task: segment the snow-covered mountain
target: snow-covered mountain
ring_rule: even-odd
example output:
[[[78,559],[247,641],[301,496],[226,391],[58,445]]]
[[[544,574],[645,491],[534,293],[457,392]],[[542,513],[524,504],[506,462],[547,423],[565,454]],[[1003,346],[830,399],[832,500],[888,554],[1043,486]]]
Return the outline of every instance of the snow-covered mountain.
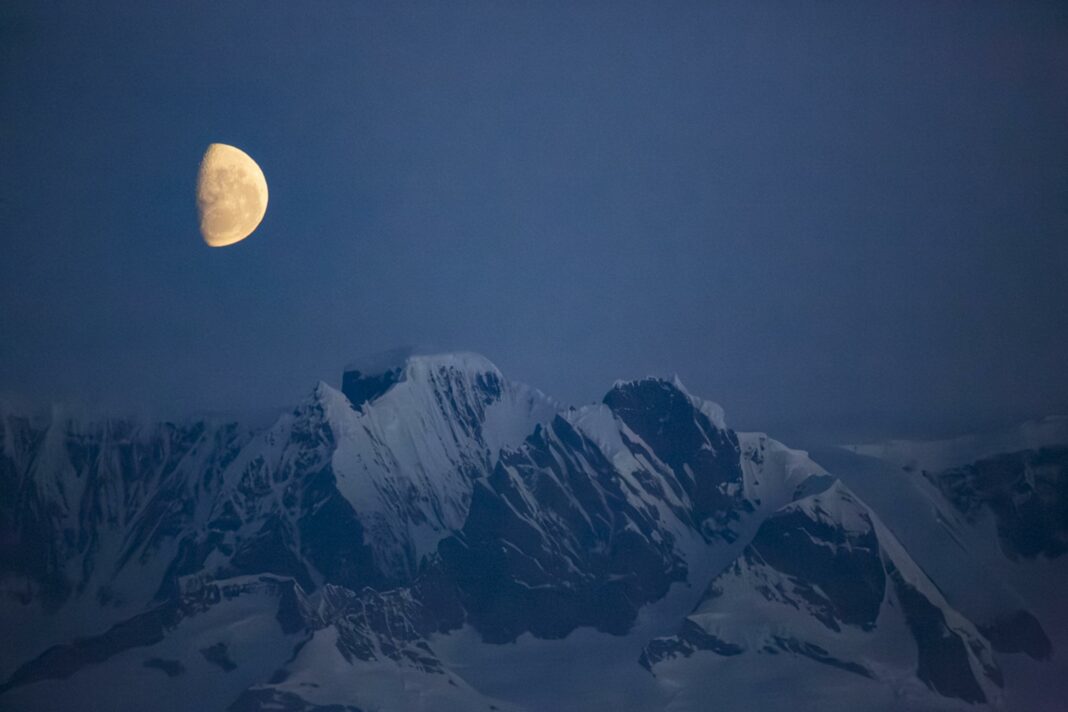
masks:
[[[677,379],[650,378],[615,384],[600,404],[565,409],[534,389],[509,381],[487,360],[474,354],[400,355],[396,359],[353,364],[343,374],[341,391],[321,382],[305,400],[266,429],[219,421],[156,423],[119,419],[85,420],[57,412],[40,421],[6,410],[0,417],[0,709],[383,709],[855,709],[934,709],[1011,708],[1022,698],[1034,709],[1054,709],[1053,699],[1016,692],[1050,671],[1061,641],[1046,631],[1063,615],[1053,597],[1018,589],[1009,574],[1035,562],[1060,573],[1065,471],[1058,454],[995,455],[996,465],[959,462],[925,476],[856,448],[813,458],[759,433],[735,433],[718,406],[691,395]],[[1028,534],[1032,511],[1046,529],[1039,547]],[[970,557],[952,557],[945,547],[959,538]],[[993,556],[1001,569],[982,571]]]
[[[815,455],[873,505],[935,582],[1005,656],[1002,661],[1015,693],[1014,706],[1023,709],[1053,709],[1050,699],[1068,694],[1068,657],[1061,652],[1068,647],[1068,609],[1059,593],[1068,585],[1068,556],[1064,556],[1068,533],[1068,417],[1051,417],[1000,430],[938,441],[891,441],[817,450]]]
[[[760,657],[801,656],[827,667],[822,675],[839,679],[843,671],[857,676],[849,686],[850,707],[954,707],[956,702],[999,704],[1003,679],[994,661],[992,648],[972,623],[957,613],[886,527],[838,480],[822,491],[795,500],[766,519],[741,556],[713,580],[694,612],[684,620],[676,635],[651,641],[641,661],[659,676],[675,682],[695,704],[708,690],[717,658],[736,656]],[[827,683],[829,690],[843,686],[841,680]],[[930,700],[932,690],[949,699]],[[786,706],[795,692],[783,690]],[[696,665],[685,659],[699,657]]]

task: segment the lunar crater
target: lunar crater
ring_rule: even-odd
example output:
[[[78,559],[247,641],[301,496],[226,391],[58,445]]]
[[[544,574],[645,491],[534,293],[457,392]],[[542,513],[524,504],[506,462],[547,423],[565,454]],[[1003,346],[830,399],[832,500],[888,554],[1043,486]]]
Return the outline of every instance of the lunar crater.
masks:
[[[209,146],[201,162],[197,185],[197,202],[201,233],[208,246],[219,247],[230,245],[245,239],[257,228],[265,215],[268,199],[267,183],[261,169],[251,157],[236,147],[216,143]]]

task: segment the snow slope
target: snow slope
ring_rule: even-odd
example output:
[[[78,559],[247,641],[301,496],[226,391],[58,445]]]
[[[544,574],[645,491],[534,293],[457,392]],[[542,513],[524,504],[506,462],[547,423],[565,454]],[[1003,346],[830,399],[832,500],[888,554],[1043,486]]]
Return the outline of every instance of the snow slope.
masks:
[[[7,410],[0,421],[0,604],[0,706],[60,710],[74,700],[97,709],[630,709],[736,709],[758,701],[762,709],[853,708],[862,701],[876,708],[1050,707],[1037,682],[1049,662],[1040,645],[1059,614],[1056,596],[1003,582],[1002,575],[1055,570],[1060,559],[1004,556],[1004,534],[983,507],[1002,512],[985,470],[964,462],[946,482],[846,450],[800,452],[761,434],[731,431],[721,408],[688,392],[678,379],[648,378],[617,382],[599,403],[565,410],[534,389],[510,381],[478,354],[400,354],[350,365],[339,390],[320,382],[304,401],[262,429],[209,419],[182,424],[55,417],[38,422]],[[1032,460],[998,461],[994,471],[1030,483],[1057,482],[1057,467]],[[981,506],[961,510],[955,497],[964,485],[977,487]]]

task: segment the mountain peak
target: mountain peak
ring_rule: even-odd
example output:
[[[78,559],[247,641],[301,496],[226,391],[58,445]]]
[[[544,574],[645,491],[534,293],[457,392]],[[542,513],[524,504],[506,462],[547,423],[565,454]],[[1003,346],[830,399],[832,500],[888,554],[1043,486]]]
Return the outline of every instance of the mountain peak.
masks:
[[[367,403],[381,397],[397,383],[403,381],[425,382],[433,379],[433,375],[442,371],[454,371],[473,376],[491,374],[496,381],[503,378],[498,368],[486,358],[478,354],[470,352],[421,353],[414,347],[402,347],[352,361],[344,370],[341,389],[355,408],[360,409]]]
[[[634,399],[645,402],[645,407],[659,407],[672,400],[685,401],[694,409],[701,413],[718,429],[727,430],[724,409],[717,403],[705,400],[691,394],[676,374],[671,377],[649,376],[632,380],[617,380],[602,401],[615,410],[626,406],[635,407]]]
[[[1045,664],[1062,640],[1042,631],[1051,613],[1019,608],[1024,593],[1048,590],[1048,577],[1021,591],[987,596],[985,589],[1041,555],[1051,560],[1068,549],[1056,515],[1065,455],[999,459],[996,470],[954,472],[935,489],[917,476],[919,496],[906,500],[891,477],[878,511],[861,500],[868,495],[802,454],[760,434],[730,431],[719,406],[690,394],[677,376],[617,382],[600,403],[566,410],[533,388],[506,379],[490,361],[472,352],[421,354],[403,348],[349,365],[342,391],[320,381],[306,398],[264,429],[206,423],[58,422],[40,430],[0,408],[0,491],[14,495],[0,498],[0,588],[8,653],[0,657],[0,708],[51,709],[72,698],[106,709],[153,709],[162,690],[192,690],[181,708],[285,709],[488,709],[489,703],[453,667],[528,710],[555,706],[550,698],[514,688],[496,670],[543,669],[541,654],[581,673],[561,699],[580,699],[573,709],[611,707],[627,696],[643,709],[703,709],[719,692],[725,680],[740,685],[741,695],[786,684],[833,691],[827,709],[842,708],[840,695],[886,702],[876,708],[956,709],[967,703],[1001,704],[1001,674],[992,651],[1023,652]],[[979,505],[1000,516],[997,535],[983,519],[973,531],[967,517]],[[881,521],[884,510],[910,539],[899,541]],[[603,697],[606,679],[636,685]],[[797,695],[780,696],[766,708],[789,708]],[[962,503],[959,516],[942,503],[942,492]]]
[[[477,353],[466,351],[440,352],[413,346],[405,346],[362,356],[349,362],[344,369],[344,373],[358,373],[366,377],[383,374],[398,370],[403,371],[412,369],[450,367],[469,372],[490,372],[499,374],[499,370],[488,358]]]

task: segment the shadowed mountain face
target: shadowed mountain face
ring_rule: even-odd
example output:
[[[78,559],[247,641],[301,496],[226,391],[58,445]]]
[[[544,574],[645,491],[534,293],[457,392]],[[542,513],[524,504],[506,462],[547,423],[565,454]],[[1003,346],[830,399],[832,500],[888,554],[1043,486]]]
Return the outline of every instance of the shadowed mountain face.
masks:
[[[444,354],[345,372],[341,393],[320,383],[307,400],[263,431],[228,423],[84,422],[60,415],[40,422],[7,412],[0,419],[0,619],[9,635],[0,649],[0,704],[26,710],[63,708],[75,700],[106,710],[157,708],[163,695],[172,709],[536,709],[552,697],[491,662],[500,655],[518,655],[550,677],[579,671],[554,702],[561,710],[599,706],[613,688],[635,709],[702,709],[699,691],[719,680],[786,683],[796,694],[833,688],[887,710],[902,702],[930,709],[1002,704],[1013,695],[996,653],[1050,658],[1042,621],[1018,606],[991,608],[970,619],[942,591],[938,570],[920,567],[889,525],[832,472],[766,436],[730,431],[718,406],[691,396],[679,382],[653,378],[616,384],[599,404],[563,410],[538,391],[510,382],[491,363],[474,354]],[[940,475],[940,490],[965,513],[984,506],[995,512],[1007,559],[1057,555],[1063,532],[1063,451],[988,460]]]
[[[1059,557],[1068,550],[1068,447],[1047,447],[1038,449],[1006,453],[939,472],[925,474],[961,513],[974,519],[985,509],[994,514],[1002,551],[1011,558]]]
[[[503,455],[490,475],[476,485],[468,519],[460,534],[443,541],[439,547],[442,568],[457,585],[472,622],[490,642],[508,642],[528,631],[539,637],[561,638],[583,625],[618,634],[626,633],[641,606],[664,596],[670,584],[685,579],[686,565],[674,548],[674,536],[660,526],[653,511],[629,500],[624,484],[599,447],[559,415],[548,426],[539,426],[521,448]]]

